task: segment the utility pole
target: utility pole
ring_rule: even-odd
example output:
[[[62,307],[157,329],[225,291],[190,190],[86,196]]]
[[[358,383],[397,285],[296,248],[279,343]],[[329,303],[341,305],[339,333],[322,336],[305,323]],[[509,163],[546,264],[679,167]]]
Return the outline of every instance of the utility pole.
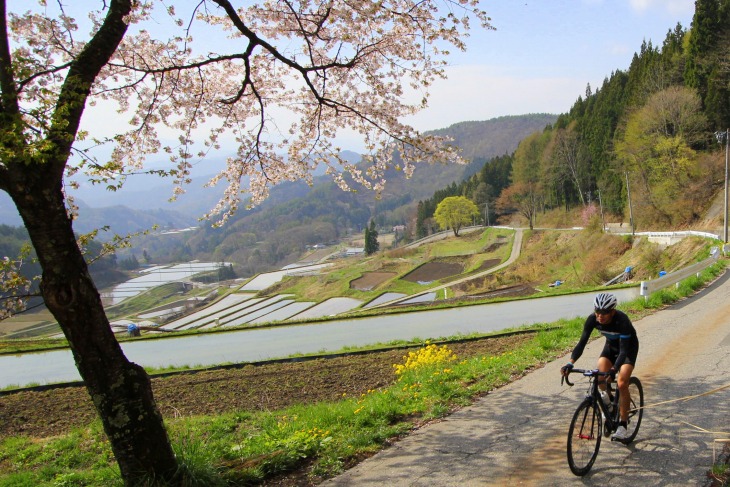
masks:
[[[728,243],[728,155],[730,140],[730,129],[726,129],[724,138],[725,138],[726,147],[725,154],[725,177],[724,184],[725,182],[724,205],[724,234],[723,243]]]
[[[724,132],[715,132],[715,135],[719,142],[725,141],[725,166],[724,189],[724,223],[723,242],[728,243],[728,156],[730,140],[730,129],[726,129]]]
[[[489,219],[488,210],[488,200],[489,199],[485,200],[485,221],[487,226],[490,226]]]
[[[632,236],[634,235],[635,231],[633,215],[632,210],[632,206],[630,194],[630,187],[629,182],[628,171],[625,172],[625,173],[627,189],[627,199],[628,199],[630,219],[631,231]]]
[[[602,225],[602,229],[605,233],[606,229],[606,224],[605,222],[603,209],[601,195],[600,190],[597,190],[599,205],[601,216]]]

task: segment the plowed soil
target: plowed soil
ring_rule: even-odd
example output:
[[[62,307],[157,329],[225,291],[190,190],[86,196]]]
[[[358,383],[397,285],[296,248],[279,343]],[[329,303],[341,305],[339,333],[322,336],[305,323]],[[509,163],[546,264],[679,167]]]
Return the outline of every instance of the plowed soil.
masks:
[[[186,373],[152,379],[156,401],[165,418],[200,415],[211,415],[234,411],[274,410],[295,404],[337,400],[345,393],[350,396],[388,385],[395,380],[393,364],[402,362],[407,350],[395,350],[326,359],[260,365]],[[42,438],[66,433],[73,428],[87,425],[96,418],[88,393],[82,386],[15,392],[0,396],[0,437],[20,435]],[[477,355],[495,355],[512,349],[529,339],[531,335],[514,335],[452,344],[448,346],[461,358]]]
[[[432,261],[424,264],[403,277],[403,279],[412,282],[430,282],[459,274],[463,271],[463,264],[456,262]]]
[[[396,272],[368,272],[359,278],[351,281],[350,286],[351,289],[363,290],[368,291],[396,275]]]

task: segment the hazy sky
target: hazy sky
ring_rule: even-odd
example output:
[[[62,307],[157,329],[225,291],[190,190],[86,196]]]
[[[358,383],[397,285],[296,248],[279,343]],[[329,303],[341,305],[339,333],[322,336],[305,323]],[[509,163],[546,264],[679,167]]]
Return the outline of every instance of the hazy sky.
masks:
[[[475,33],[467,40],[468,53],[453,56],[448,80],[433,87],[430,107],[410,121],[420,130],[441,128],[464,120],[485,120],[500,116],[544,112],[565,114],[590,83],[594,92],[613,71],[628,69],[634,53],[639,51],[643,40],[651,41],[654,46],[661,46],[669,30],[673,30],[678,22],[687,30],[690,26],[694,10],[694,0],[492,0],[481,2],[481,7],[490,15],[495,31],[482,31]]]
[[[467,41],[467,53],[455,52],[449,58],[448,79],[432,86],[429,108],[405,120],[421,131],[443,128],[460,121],[485,120],[501,116],[531,113],[566,113],[590,83],[594,91],[612,71],[628,69],[634,52],[639,52],[643,39],[660,46],[669,30],[673,30],[679,21],[685,29],[690,27],[694,9],[694,0],[482,0],[479,6],[488,13],[496,30],[475,30]],[[122,117],[109,117],[110,109],[101,104],[96,108],[87,110],[82,126],[100,136],[113,135],[117,129],[115,122],[122,122]],[[356,151],[362,151],[361,139],[342,133],[337,142],[341,147]],[[161,128],[161,136],[175,140],[178,134]],[[234,143],[223,138],[224,151],[234,151]],[[86,15],[80,11],[71,13],[81,19]],[[68,8],[80,8],[83,3],[73,4]]]
[[[669,30],[673,30],[679,21],[686,30],[690,26],[694,10],[694,0],[482,0],[479,6],[488,13],[496,30],[475,30],[467,41],[467,53],[455,52],[449,58],[448,79],[432,86],[429,108],[406,120],[421,131],[443,128],[460,121],[485,120],[501,116],[531,113],[566,113],[590,83],[594,91],[612,71],[627,69],[635,52],[639,51],[644,39],[660,47]],[[97,133],[104,127],[114,133],[106,110],[87,110],[84,126],[93,128]],[[341,147],[357,151],[362,149],[360,140],[342,133],[338,140]],[[177,138],[163,129],[161,135]]]
[[[449,80],[434,85],[429,108],[407,121],[421,131],[442,128],[461,121],[486,120],[500,116],[542,112],[559,114],[567,112],[589,83],[595,91],[612,71],[628,69],[634,53],[640,49],[643,39],[660,46],[668,33],[680,22],[685,29],[690,27],[694,9],[694,0],[481,0],[481,7],[487,11],[496,30],[474,32],[467,42],[468,52],[452,54],[448,70]],[[98,107],[86,111],[83,125],[97,136],[110,135],[116,132],[115,123],[123,123],[123,118]],[[359,140],[345,138],[339,141],[341,147],[356,151],[362,150]],[[68,9],[80,8],[78,19],[85,18],[84,2],[67,4]],[[12,2],[11,7],[22,10],[31,6],[27,2]],[[224,152],[234,148],[226,145]],[[94,0],[93,4],[96,8],[100,3]],[[150,163],[158,159],[152,155]]]

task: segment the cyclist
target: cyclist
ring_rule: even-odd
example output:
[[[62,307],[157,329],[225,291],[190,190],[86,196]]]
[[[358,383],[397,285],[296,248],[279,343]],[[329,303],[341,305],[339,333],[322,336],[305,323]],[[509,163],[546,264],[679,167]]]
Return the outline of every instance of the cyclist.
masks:
[[[639,343],[635,328],[627,315],[621,311],[616,309],[617,299],[615,295],[610,293],[599,293],[594,300],[594,312],[585,321],[581,338],[572,352],[570,360],[561,370],[562,375],[567,376],[574,364],[581,356],[593,330],[598,330],[607,340],[598,360],[598,371],[611,373],[611,379],[617,376],[617,383],[619,391],[619,407],[620,419],[618,428],[611,438],[621,441],[628,437],[627,426],[630,404],[629,381],[635,365],[639,347]],[[599,384],[600,390],[605,391],[605,382]]]

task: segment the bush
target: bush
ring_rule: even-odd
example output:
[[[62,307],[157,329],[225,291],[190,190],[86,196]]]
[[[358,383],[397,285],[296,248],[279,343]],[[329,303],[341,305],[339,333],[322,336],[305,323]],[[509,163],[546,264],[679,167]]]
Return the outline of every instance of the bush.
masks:
[[[581,220],[584,227],[588,230],[592,232],[603,232],[603,223],[601,217],[600,212],[598,208],[595,204],[591,204],[585,207],[584,207],[581,213]]]
[[[405,357],[405,364],[394,364],[395,374],[402,378],[405,373],[409,371],[417,370],[432,366],[455,361],[458,357],[445,345],[438,347],[434,344],[428,344],[428,345],[414,352],[410,352]]]

